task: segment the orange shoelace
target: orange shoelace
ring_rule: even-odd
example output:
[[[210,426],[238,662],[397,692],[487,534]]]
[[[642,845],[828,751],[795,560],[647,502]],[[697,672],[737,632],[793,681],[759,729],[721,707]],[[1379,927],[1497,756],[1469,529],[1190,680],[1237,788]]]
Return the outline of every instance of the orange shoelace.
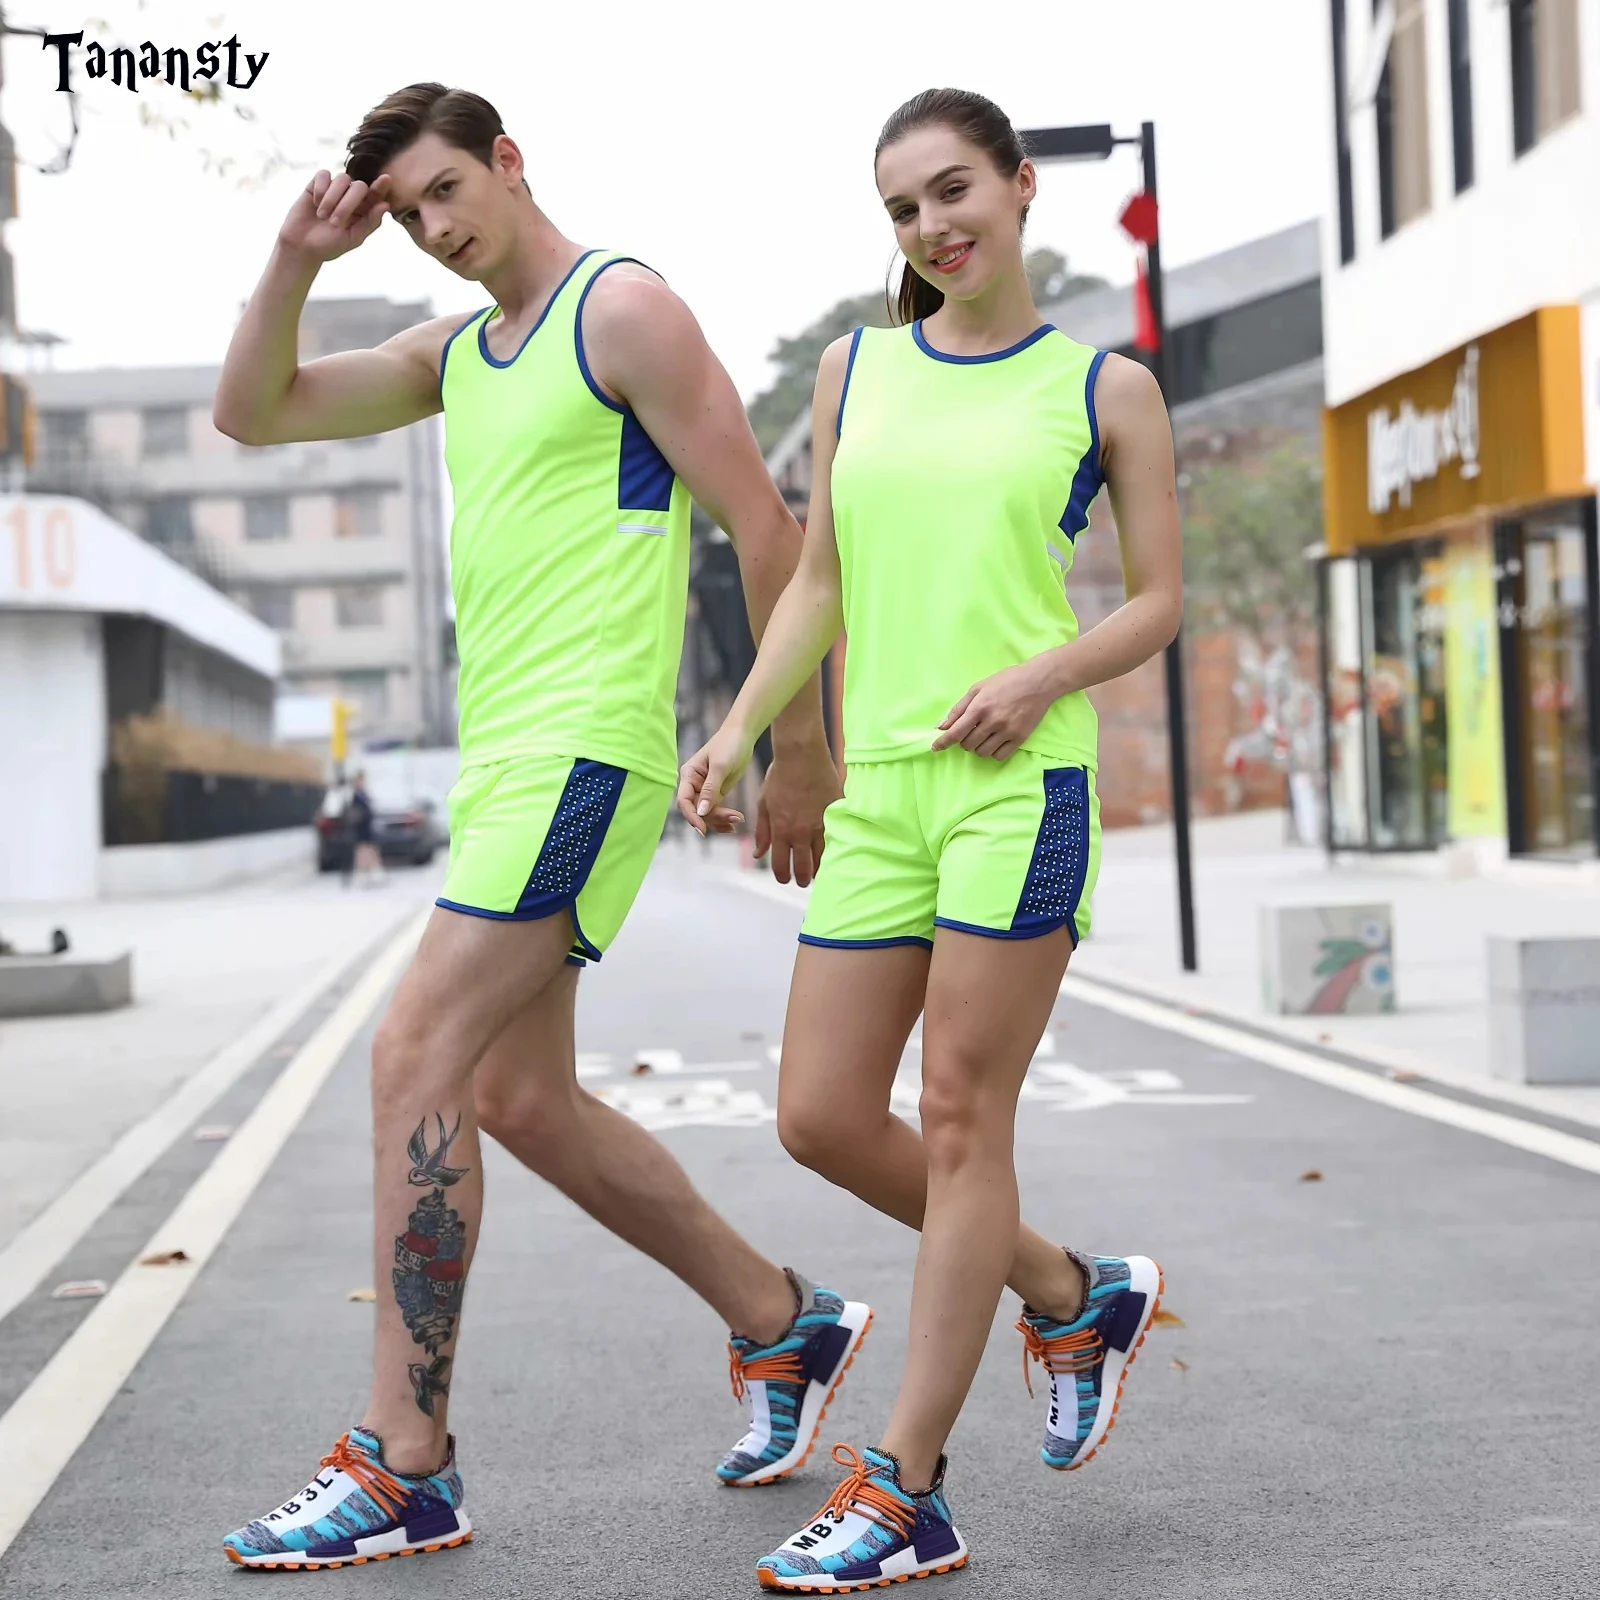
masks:
[[[1023,1370],[1028,1392],[1032,1398],[1030,1360],[1039,1361],[1051,1375],[1070,1374],[1075,1375],[1092,1369],[1104,1357],[1104,1344],[1098,1329],[1093,1327],[1075,1332],[1066,1332],[1046,1338],[1025,1317],[1018,1320],[1015,1327],[1024,1335]]]
[[[401,1516],[408,1492],[405,1485],[368,1455],[352,1448],[348,1432],[339,1439],[331,1451],[321,1459],[321,1467],[342,1470],[392,1518]]]
[[[850,1476],[840,1484],[813,1520],[828,1516],[840,1524],[851,1510],[856,1511],[901,1539],[908,1537],[916,1521],[916,1512],[893,1494],[870,1481],[871,1468],[852,1447],[846,1444],[835,1444],[831,1453],[835,1463],[850,1469]]]
[[[730,1343],[728,1347],[730,1360],[730,1379],[733,1395],[736,1400],[743,1400],[750,1381],[800,1382],[803,1376],[798,1349],[778,1354],[758,1356],[748,1361],[742,1360],[735,1346]]]

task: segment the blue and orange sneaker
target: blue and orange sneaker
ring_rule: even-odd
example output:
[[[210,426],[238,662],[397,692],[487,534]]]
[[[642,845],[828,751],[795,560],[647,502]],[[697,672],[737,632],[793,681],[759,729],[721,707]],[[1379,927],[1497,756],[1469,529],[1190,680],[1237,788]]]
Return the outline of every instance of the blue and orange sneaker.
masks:
[[[757,1564],[757,1576],[763,1588],[819,1593],[873,1588],[964,1567],[969,1555],[944,1494],[945,1459],[941,1456],[934,1482],[926,1492],[913,1495],[901,1488],[898,1461],[889,1453],[869,1448],[862,1457],[847,1445],[835,1445],[832,1458],[852,1472],[809,1523]]]
[[[1080,1468],[1092,1458],[1116,1420],[1123,1382],[1159,1304],[1164,1282],[1158,1264],[1146,1257],[1114,1258],[1070,1254],[1083,1269],[1088,1285],[1087,1304],[1075,1320],[1063,1324],[1026,1306],[1016,1326],[1024,1336],[1023,1369],[1031,1396],[1030,1359],[1040,1361],[1050,1376],[1050,1402],[1041,1457],[1046,1465],[1059,1471]]]
[[[455,1463],[455,1441],[450,1438],[446,1460],[435,1473],[424,1476],[398,1475],[383,1465],[381,1440],[367,1429],[353,1428],[321,1461],[321,1470],[305,1488],[285,1504],[226,1537],[223,1550],[230,1561],[243,1566],[280,1570],[331,1568],[456,1547],[471,1539],[472,1527],[463,1507],[463,1484]]]
[[[808,1458],[827,1408],[871,1325],[873,1313],[868,1305],[847,1301],[833,1291],[812,1285],[791,1272],[799,1310],[788,1332],[776,1343],[765,1347],[735,1335],[729,1341],[730,1379],[735,1399],[748,1400],[750,1429],[716,1469],[724,1485],[744,1487],[767,1484],[787,1477]]]

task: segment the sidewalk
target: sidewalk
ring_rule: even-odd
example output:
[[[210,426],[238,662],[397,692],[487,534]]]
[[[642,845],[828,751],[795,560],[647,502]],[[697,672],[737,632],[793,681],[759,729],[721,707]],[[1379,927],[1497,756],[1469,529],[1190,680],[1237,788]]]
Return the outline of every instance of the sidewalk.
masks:
[[[1600,1088],[1526,1088],[1492,1079],[1488,1067],[1486,941],[1490,935],[1600,935],[1600,878],[1592,865],[1509,864],[1481,877],[1452,877],[1446,859],[1436,856],[1344,856],[1331,866],[1323,850],[1285,845],[1282,813],[1267,812],[1196,822],[1192,835],[1199,972],[1181,972],[1171,828],[1163,826],[1109,832],[1104,836],[1102,870],[1094,901],[1093,931],[1073,960],[1073,973],[1133,987],[1149,995],[1236,1017],[1302,1042],[1316,1043],[1533,1109],[1600,1126]],[[1261,1007],[1258,960],[1258,908],[1264,903],[1334,903],[1369,899],[1393,905],[1397,1012],[1388,1016],[1291,1018],[1269,1016]]]
[[[200,895],[48,907],[0,905],[0,930],[21,947],[39,947],[57,925],[67,930],[74,950],[91,955],[133,951],[134,1005],[100,1014],[0,1021],[0,1087],[6,1111],[0,1127],[0,1160],[8,1179],[0,1189],[0,1249],[135,1123],[277,1005],[311,985],[332,980],[351,960],[437,894],[443,861],[433,868],[395,870],[383,888],[342,888],[338,877],[301,870]]]

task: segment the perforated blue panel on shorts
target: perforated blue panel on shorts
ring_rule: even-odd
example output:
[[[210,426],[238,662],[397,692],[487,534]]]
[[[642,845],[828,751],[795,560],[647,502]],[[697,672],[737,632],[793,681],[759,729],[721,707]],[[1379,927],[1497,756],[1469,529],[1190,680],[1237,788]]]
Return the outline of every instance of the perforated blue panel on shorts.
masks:
[[[1045,795],[1044,812],[1028,873],[1011,925],[1012,932],[1045,932],[1074,920],[1086,880],[1090,847],[1091,814],[1087,771],[1080,767],[1049,769],[1043,775]]]
[[[534,868],[516,908],[518,916],[535,916],[573,901],[589,877],[614,814],[627,776],[625,769],[589,760],[575,761]]]

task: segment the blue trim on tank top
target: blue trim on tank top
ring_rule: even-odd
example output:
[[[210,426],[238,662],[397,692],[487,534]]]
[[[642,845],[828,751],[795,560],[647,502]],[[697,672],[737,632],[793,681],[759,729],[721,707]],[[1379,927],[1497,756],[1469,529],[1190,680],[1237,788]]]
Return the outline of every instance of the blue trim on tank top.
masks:
[[[442,394],[446,360],[449,350],[455,339],[481,317],[492,311],[496,308],[492,305],[475,312],[453,330],[446,340],[442,348],[439,364],[439,386]]]
[[[864,329],[859,326],[852,335],[836,419],[836,438],[841,437],[845,402],[858,349]]]
[[[1000,361],[1020,353],[1056,329],[1054,324],[1045,323],[1018,343],[998,352],[975,355],[955,355],[938,350],[928,343],[923,332],[923,319],[918,319],[912,323],[913,338],[918,348],[933,359],[953,364],[980,364]]]
[[[579,298],[574,319],[574,334],[576,357],[580,371],[590,391],[607,408],[624,415],[629,415],[628,408],[607,395],[593,375],[587,361],[582,332],[582,315],[587,298],[604,271],[615,265],[629,263],[639,265],[649,272],[655,270],[636,258],[618,256],[604,263],[594,272]]]
[[[1100,439],[1095,401],[1096,381],[1107,352],[1097,349],[1090,363],[1085,381],[1085,402],[1090,431],[1090,446],[1078,464],[1072,483],[1067,505],[1058,525],[1072,543],[1088,524],[1090,508],[1104,482],[1100,456]]]
[[[535,324],[510,358],[504,360],[496,359],[488,349],[486,337],[488,318],[479,328],[478,341],[480,353],[487,364],[498,369],[505,369],[513,365],[542,326],[554,305],[580,266],[599,251],[591,249],[585,251],[573,264],[550,297]]]

